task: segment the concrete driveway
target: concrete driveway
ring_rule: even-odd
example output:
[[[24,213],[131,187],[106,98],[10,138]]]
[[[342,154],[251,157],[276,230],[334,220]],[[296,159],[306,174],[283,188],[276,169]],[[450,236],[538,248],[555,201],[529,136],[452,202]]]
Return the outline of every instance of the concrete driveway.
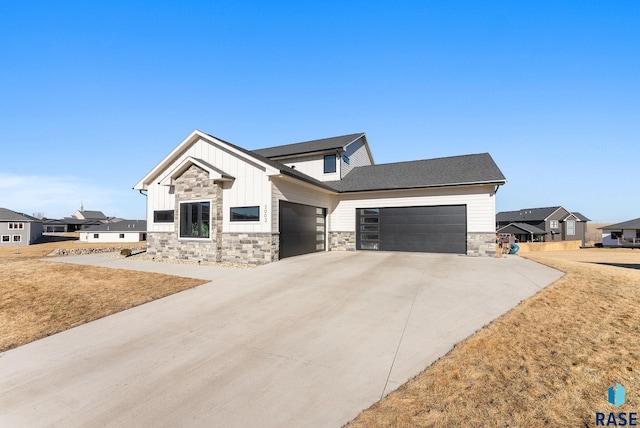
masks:
[[[137,427],[248,427],[339,427],[446,353],[453,345],[560,277],[562,273],[515,256],[501,259],[475,258],[454,255],[365,252],[328,252],[297,257],[249,270],[238,270],[113,259],[103,255],[64,258],[60,261],[170,272],[214,279],[208,284],[128,310],[0,354],[0,427],[65,427],[90,426]]]

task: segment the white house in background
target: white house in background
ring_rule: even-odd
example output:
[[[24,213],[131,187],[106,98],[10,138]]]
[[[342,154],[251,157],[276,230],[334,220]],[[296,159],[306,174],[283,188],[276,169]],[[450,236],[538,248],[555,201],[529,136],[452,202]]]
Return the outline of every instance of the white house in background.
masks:
[[[495,195],[499,186],[505,184],[505,178],[488,153],[376,165],[364,133],[353,134],[250,151],[197,130],[192,133],[136,184],[133,188],[147,194],[147,253],[153,257],[210,261],[230,261],[263,264],[286,257],[319,251],[350,250],[434,252],[491,256],[495,254]]]
[[[114,223],[109,223],[88,227],[80,232],[80,241],[84,242],[107,243],[129,243],[146,241],[147,237],[147,222],[144,220],[124,220]]]
[[[0,246],[17,245],[31,245],[42,236],[43,226],[41,220],[31,216],[4,208],[0,208]]]
[[[640,218],[635,219],[602,227],[602,243],[604,247],[640,247]]]

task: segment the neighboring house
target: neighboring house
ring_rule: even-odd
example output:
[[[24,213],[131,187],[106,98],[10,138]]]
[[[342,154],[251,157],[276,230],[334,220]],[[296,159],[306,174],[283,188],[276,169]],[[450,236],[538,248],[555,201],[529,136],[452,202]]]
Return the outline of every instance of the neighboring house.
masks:
[[[602,244],[606,247],[640,247],[640,218],[635,219],[602,227]]]
[[[43,229],[41,220],[31,216],[4,208],[0,208],[0,245],[31,245],[41,237]]]
[[[531,208],[514,211],[499,212],[496,216],[496,228],[498,233],[514,235],[519,242],[543,242],[580,240],[585,245],[586,227],[589,219],[577,212],[571,212],[560,206],[541,208]]]
[[[116,242],[129,243],[146,241],[147,227],[147,222],[144,220],[123,220],[118,222],[102,224],[97,226],[90,226],[80,232],[80,241],[87,242],[118,243]]]
[[[61,219],[44,219],[43,221],[44,233],[52,233],[75,232],[86,229],[86,228],[112,222],[116,222],[122,220],[117,218],[105,216],[103,212],[99,211],[85,211],[81,203],[80,208],[73,214],[69,217],[65,217]]]
[[[149,255],[160,258],[267,263],[291,256],[319,251],[346,250],[417,251],[493,256],[495,252],[495,192],[507,181],[488,153],[375,165],[364,133],[311,141],[251,151],[196,130],[192,133],[135,185],[134,189],[147,193],[147,247]]]

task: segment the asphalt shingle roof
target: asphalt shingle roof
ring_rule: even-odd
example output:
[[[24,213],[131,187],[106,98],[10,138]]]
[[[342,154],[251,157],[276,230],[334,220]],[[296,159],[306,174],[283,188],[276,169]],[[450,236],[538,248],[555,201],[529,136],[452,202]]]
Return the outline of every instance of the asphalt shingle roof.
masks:
[[[512,223],[526,221],[543,221],[561,207],[556,205],[555,207],[533,208],[529,208],[520,210],[500,212],[495,216],[498,223],[507,222]]]
[[[640,229],[640,218],[636,218],[636,219],[631,220],[606,226],[601,228],[601,229],[605,230],[624,229]]]
[[[542,235],[546,234],[546,231],[526,223],[511,223],[497,230],[501,231],[506,229],[510,227],[515,227],[532,234]]]
[[[40,222],[41,220],[31,216],[4,208],[0,208],[0,221],[7,221],[30,222]]]
[[[292,155],[316,152],[336,149],[340,149],[364,135],[364,133],[356,133],[347,135],[322,139],[303,142],[254,150],[253,152],[268,158]]]
[[[349,192],[416,188],[449,186],[467,184],[490,183],[502,184],[507,180],[488,153],[467,155],[405,162],[373,165],[355,168],[340,181],[330,181],[326,183],[341,192]]]
[[[106,232],[146,232],[147,228],[147,224],[146,220],[122,220],[122,221],[111,223],[107,223],[88,227],[80,231],[83,232],[97,232],[101,231]]]

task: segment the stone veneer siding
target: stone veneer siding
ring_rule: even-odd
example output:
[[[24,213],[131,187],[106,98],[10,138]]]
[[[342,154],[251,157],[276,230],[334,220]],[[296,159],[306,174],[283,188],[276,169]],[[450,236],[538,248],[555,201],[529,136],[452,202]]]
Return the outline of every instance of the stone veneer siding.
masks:
[[[494,232],[475,233],[467,233],[467,255],[472,256],[477,256],[496,257],[496,236]]]
[[[356,236],[355,232],[337,231],[333,232],[329,232],[329,247],[330,251],[355,251],[356,247]]]
[[[209,173],[195,165],[191,165],[180,177],[176,178],[174,190],[176,204],[174,210],[175,226],[175,232],[149,232],[147,236],[147,252],[149,256],[170,259],[178,259],[198,261],[218,262],[222,260],[222,200],[222,186],[209,178]],[[179,238],[180,228],[180,204],[184,201],[210,201],[211,221],[209,227],[210,239]]]
[[[279,260],[279,235],[270,233],[222,233],[222,262],[231,262],[257,264],[265,264]]]

